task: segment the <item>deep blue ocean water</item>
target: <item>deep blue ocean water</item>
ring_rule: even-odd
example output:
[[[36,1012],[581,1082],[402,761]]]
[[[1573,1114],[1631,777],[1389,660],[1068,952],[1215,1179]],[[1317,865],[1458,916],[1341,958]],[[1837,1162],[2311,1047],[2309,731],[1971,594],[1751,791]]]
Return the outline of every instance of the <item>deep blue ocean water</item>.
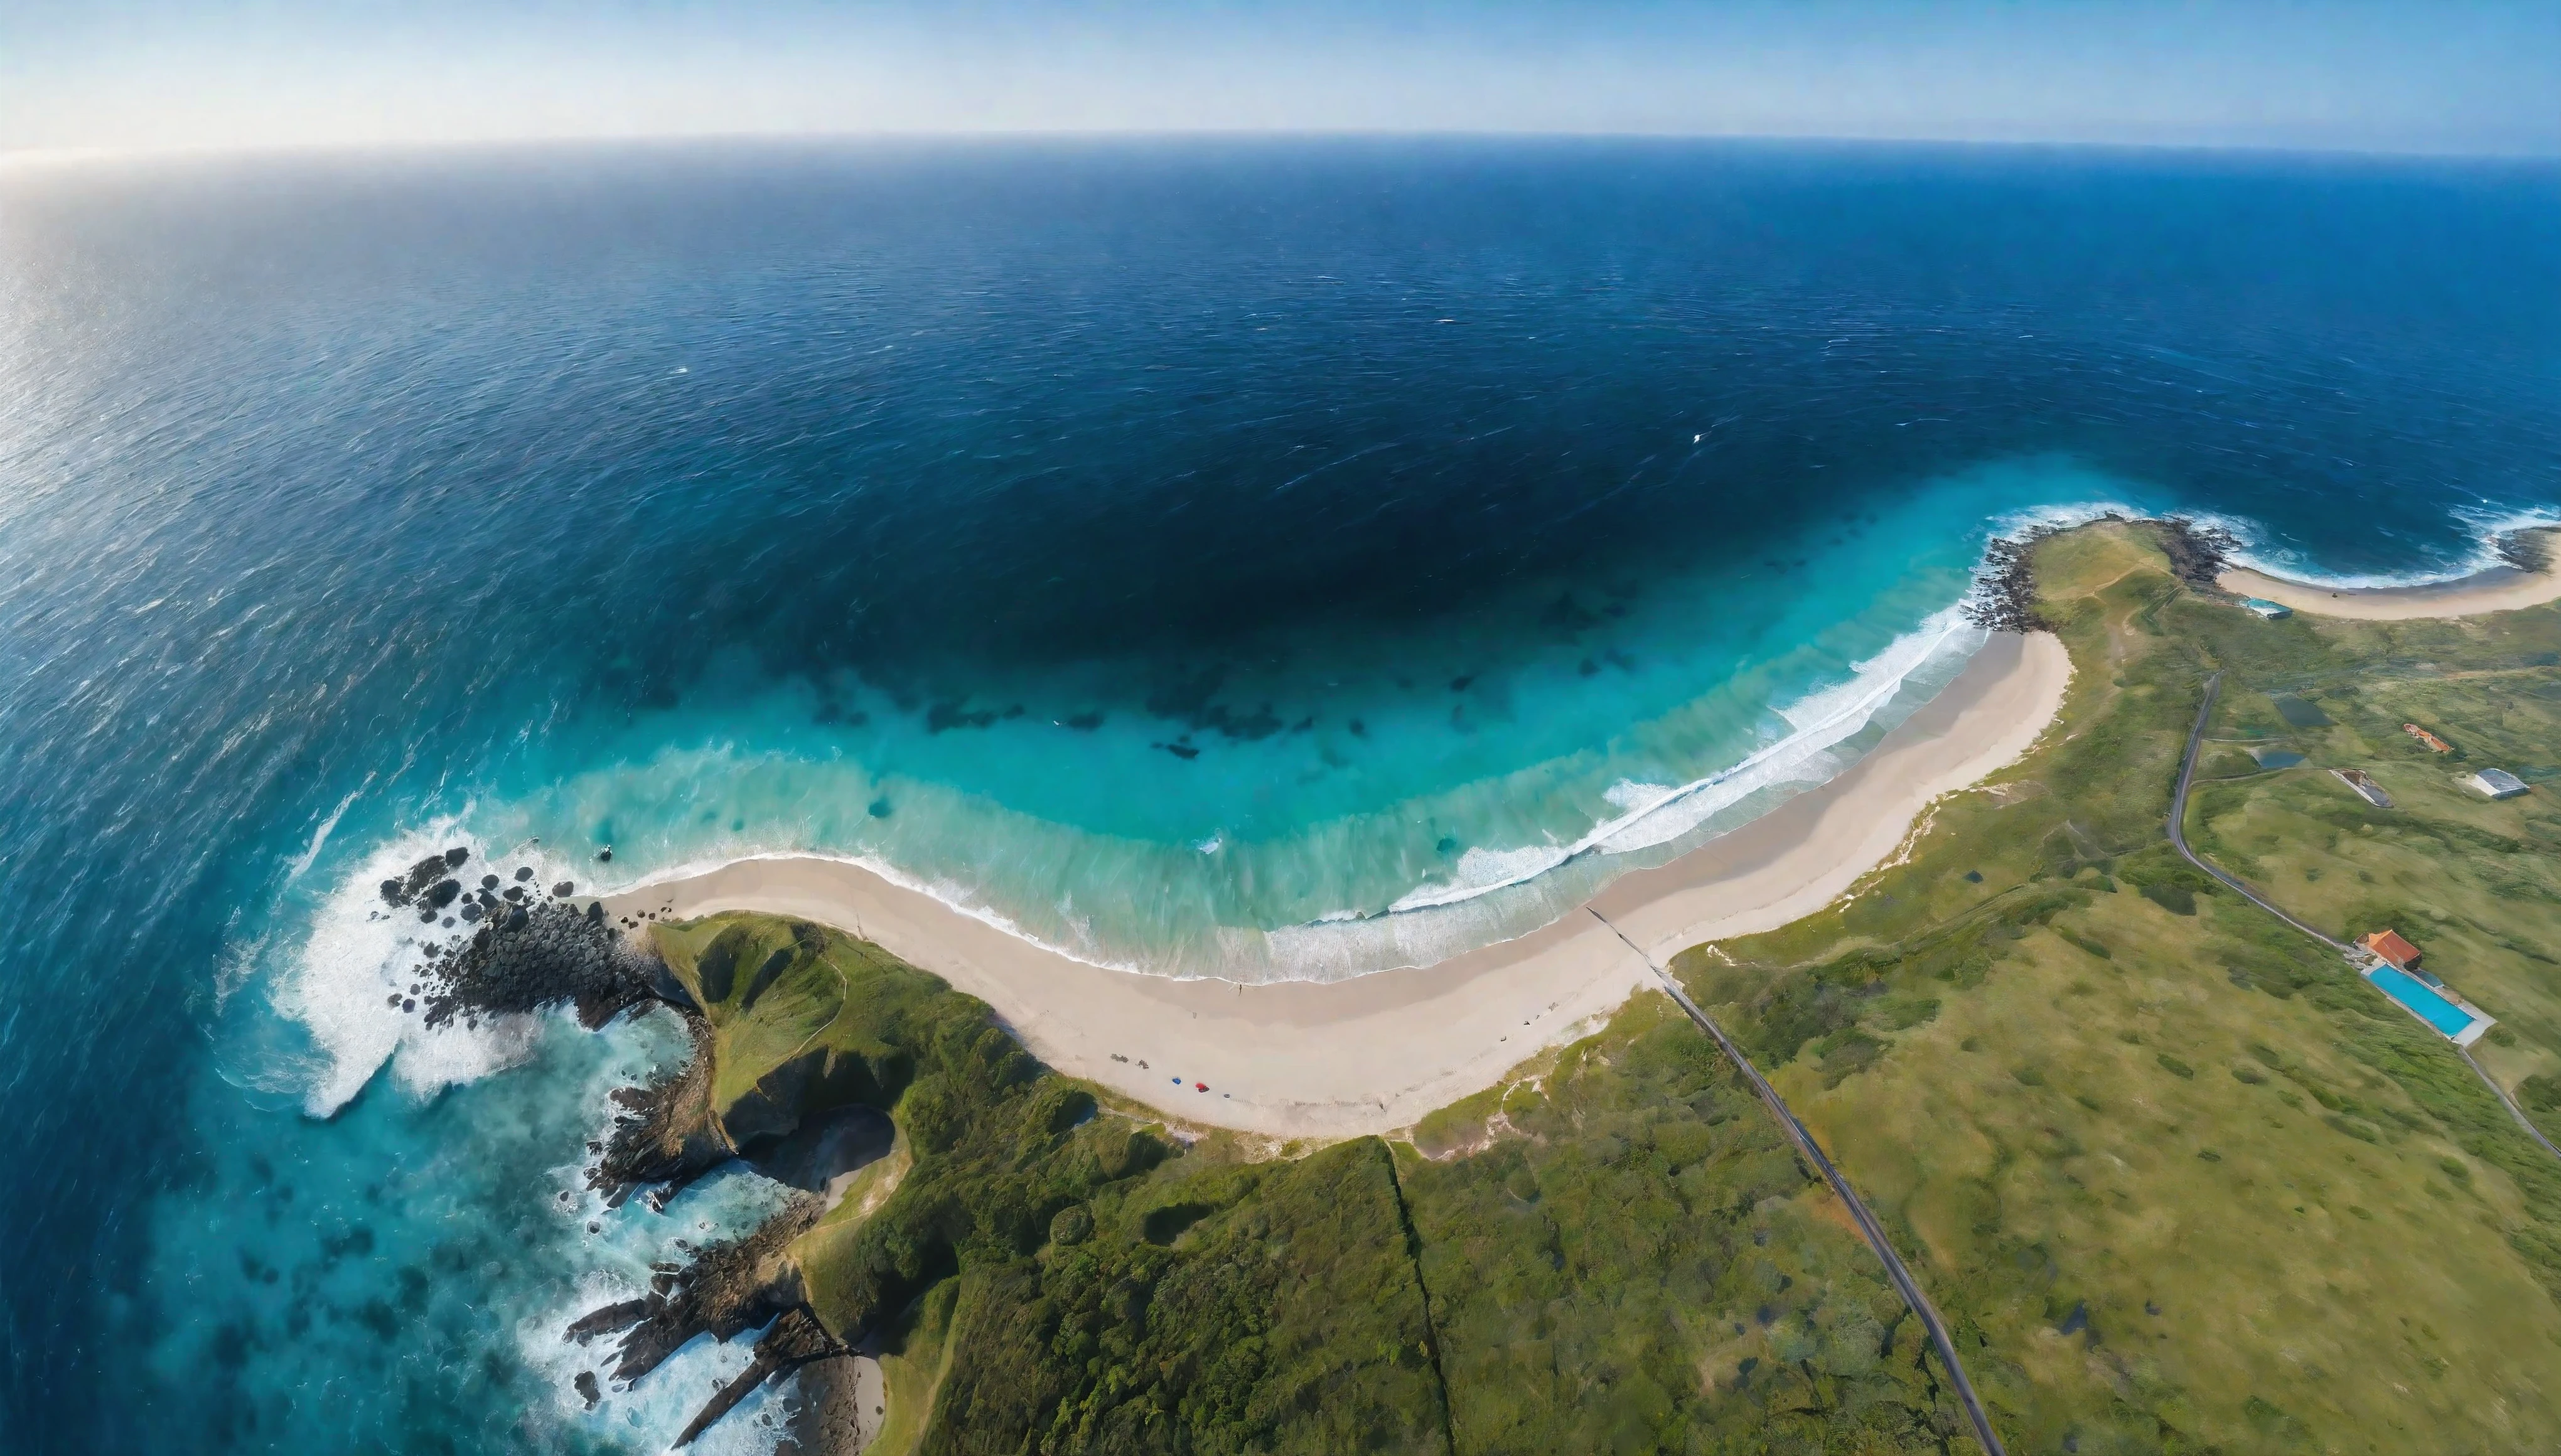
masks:
[[[562,1324],[639,1279],[668,1242],[753,1218],[771,1187],[740,1170],[658,1213],[595,1209],[577,1175],[610,1087],[675,1048],[655,1022],[592,1038],[561,1022],[427,1039],[383,1003],[407,952],[366,903],[384,872],[446,842],[599,887],[760,849],[858,855],[1085,957],[1153,972],[1339,977],[1519,931],[1622,868],[1661,860],[1841,766],[1953,673],[1976,638],[1949,615],[1989,533],[2112,507],[2217,516],[2271,566],[2355,579],[2437,576],[2479,564],[2491,533],[2561,509],[2561,170],[2539,166],[2017,150],[1349,141],[636,149],[24,169],[0,179],[0,1087],[15,1184],[0,1205],[0,1448],[35,1451],[658,1450],[733,1352],[709,1348],[584,1412]],[[761,1449],[764,1400],[716,1430],[714,1449]]]

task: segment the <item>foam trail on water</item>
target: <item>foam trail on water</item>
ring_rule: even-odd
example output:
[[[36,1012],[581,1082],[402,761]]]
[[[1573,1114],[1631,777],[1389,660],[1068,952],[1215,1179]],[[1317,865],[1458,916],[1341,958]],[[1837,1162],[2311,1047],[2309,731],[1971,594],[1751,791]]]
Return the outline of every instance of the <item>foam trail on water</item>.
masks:
[[[1589,853],[1622,853],[1672,841],[1760,788],[1811,775],[1832,748],[1857,733],[1900,692],[1909,676],[1945,651],[1976,649],[1987,634],[1966,622],[1960,608],[1950,606],[1854,669],[1850,681],[1812,694],[1777,711],[1794,731],[1718,772],[1666,790],[1623,815],[1599,824],[1573,844],[1494,851],[1471,849],[1460,859],[1455,882],[1417,888],[1388,907],[1391,914],[1454,905],[1529,882]]]
[[[2452,514],[2473,530],[2474,540],[2468,555],[2451,566],[2400,572],[2335,572],[2322,570],[2295,551],[2265,547],[2265,534],[2251,523],[2216,520],[2243,540],[2243,549],[2232,554],[2232,563],[2278,577],[2314,586],[2339,589],[2407,587],[2448,583],[2510,566],[2501,551],[2505,539],[2525,531],[2561,527],[2561,510],[2539,509],[2499,511],[2468,506],[2454,508]]]

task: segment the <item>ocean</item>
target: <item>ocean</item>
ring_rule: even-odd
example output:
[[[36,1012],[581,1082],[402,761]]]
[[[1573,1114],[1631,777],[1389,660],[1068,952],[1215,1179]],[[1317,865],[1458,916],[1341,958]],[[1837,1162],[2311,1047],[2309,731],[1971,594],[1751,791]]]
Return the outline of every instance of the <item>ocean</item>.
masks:
[[[0,173],[0,1092],[16,1185],[0,1204],[0,1447],[43,1451],[657,1451],[742,1352],[706,1345],[589,1410],[563,1325],[646,1281],[649,1259],[761,1215],[773,1186],[739,1168],[656,1212],[601,1209],[579,1176],[613,1086],[681,1050],[663,1017],[589,1037],[565,1019],[427,1035],[396,1007],[418,926],[379,914],[378,881],[446,844],[599,891],[745,854],[798,849],[856,858],[1075,956],[1137,973],[1339,979],[1522,933],[1627,869],[1660,863],[1840,770],[1952,677],[1982,638],[1958,611],[1991,536],[2105,513],[2190,512],[2238,531],[2254,565],[2355,583],[2439,578],[2486,564],[2500,530],[2561,518],[2561,171],[2548,165],[2009,148],[1352,139],[661,146],[26,166]],[[713,1432],[711,1451],[768,1449],[779,1396],[761,1396]]]

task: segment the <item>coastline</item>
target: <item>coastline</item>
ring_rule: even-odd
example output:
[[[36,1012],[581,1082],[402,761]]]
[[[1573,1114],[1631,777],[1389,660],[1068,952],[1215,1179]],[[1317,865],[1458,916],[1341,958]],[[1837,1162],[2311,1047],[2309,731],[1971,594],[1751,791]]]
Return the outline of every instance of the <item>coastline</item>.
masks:
[[[2496,566],[2449,581],[2389,587],[2329,587],[2289,579],[2246,567],[2228,567],[2217,576],[2218,586],[2237,595],[2259,597],[2311,614],[2365,620],[2392,620],[2478,615],[2543,604],[2561,598],[2561,528],[2540,528],[2523,534],[2533,538],[2545,565],[2530,570],[2511,566]]]
[[[871,941],[990,1004],[1030,1051],[1057,1069],[1189,1121],[1280,1137],[1337,1138],[1393,1130],[1486,1086],[1543,1049],[1571,1040],[1652,981],[1649,971],[1582,907],[1535,931],[1422,968],[1387,970],[1343,981],[1259,983],[1153,977],[1097,967],[1032,943],[850,862],[809,855],[753,858],[604,897],[605,913],[691,918],[724,910],[753,910],[817,920]],[[2023,754],[2059,713],[2072,665],[2058,637],[1998,633],[1937,697],[1844,773],[1668,865],[1620,877],[1586,903],[1659,960],[1700,941],[1773,929],[1827,905],[1891,856],[1931,801],[1967,786]]]

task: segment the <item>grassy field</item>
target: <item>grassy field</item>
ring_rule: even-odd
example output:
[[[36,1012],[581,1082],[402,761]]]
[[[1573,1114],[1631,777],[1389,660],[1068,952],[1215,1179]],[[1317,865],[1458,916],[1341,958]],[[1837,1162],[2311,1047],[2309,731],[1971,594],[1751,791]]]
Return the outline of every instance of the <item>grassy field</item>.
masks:
[[[2529,678],[2561,618],[2547,609],[2480,626],[2377,629],[2260,620],[2179,587],[2140,528],[2113,526],[2046,542],[2039,581],[2076,659],[2076,680],[2059,728],[2013,771],[1943,806],[1909,862],[1874,879],[1853,901],[1778,933],[1692,951],[1678,965],[1694,995],[1730,1027],[1873,1204],[1952,1322],[1999,1425],[2027,1450],[2508,1451],[2561,1446],[2561,1167],[2521,1134],[2451,1049],[2317,947],[2172,858],[2161,825],[2205,673],[2228,673],[2221,734],[2295,743],[2315,763],[2271,774],[2219,744],[2194,810],[2198,846],[2309,917],[2348,929],[2422,905],[2447,965],[2484,963],[2456,982],[2476,1001],[2521,1009],[2504,1071],[2517,1078],[2548,1062],[2549,966],[2531,953],[2555,879],[2504,850],[2531,811],[2457,798],[2424,748],[2407,757],[2368,726],[2405,710],[2381,665],[2407,674],[2443,732],[2476,731],[2453,704],[2474,668]],[[2367,831],[2358,801],[2314,765],[2363,760],[2432,818]],[[2327,728],[2289,728],[2270,693],[2374,699]],[[2522,915],[2492,890],[2521,876],[2541,883]]]
[[[2560,783],[2561,608],[2462,624],[2269,623],[2179,585],[2140,525],[2054,537],[2036,550],[2044,600],[2075,656],[2076,680],[2058,728],[2013,770],[1937,806],[1906,859],[1827,911],[1773,934],[1693,949],[1674,968],[1773,1079],[1868,1199],[1943,1311],[2011,1450],[2023,1452],[2492,1452],[2561,1449],[2561,1165],[2528,1139],[2453,1050],[2325,951],[2176,859],[2163,832],[2170,790],[2206,673],[2226,674],[2188,828],[2199,849],[2333,934],[2396,925],[2458,990],[2501,1020],[2479,1052],[2502,1083],[2561,1123],[2561,823],[2541,794],[2490,804],[2457,782],[2484,762]],[[728,916],[657,933],[714,1022],[714,1104],[736,1125],[859,1099],[893,1115],[898,1152],[794,1247],[813,1311],[841,1335],[884,1323],[892,1452],[1944,1452],[1972,1444],[1933,1356],[1845,1214],[1704,1039],[1656,995],[1395,1140],[1288,1149],[1160,1122],[1039,1067],[972,1001],[847,937],[765,917]],[[2372,811],[2324,770],[2367,767],[2399,804]],[[2408,720],[2458,744],[2450,761],[2400,731]],[[2302,766],[2263,770],[2250,747],[2305,753]]]
[[[1826,1186],[1813,1180],[1714,1047],[1658,994],[1632,1002],[1604,1034],[1527,1066],[1512,1082],[1428,1119],[1403,1157],[1405,1184],[1441,1343],[1456,1451],[1474,1453],[1832,1451],[1936,1450],[1965,1427],[1921,1333]]]

